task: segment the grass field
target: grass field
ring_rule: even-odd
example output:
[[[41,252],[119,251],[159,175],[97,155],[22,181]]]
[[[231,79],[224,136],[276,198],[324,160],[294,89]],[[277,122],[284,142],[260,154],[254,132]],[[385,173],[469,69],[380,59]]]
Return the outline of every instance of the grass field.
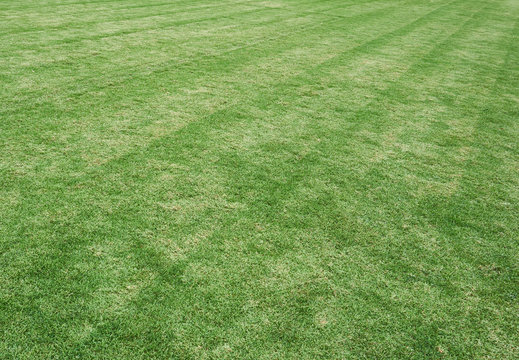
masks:
[[[519,359],[519,0],[20,0],[0,0],[0,359]]]

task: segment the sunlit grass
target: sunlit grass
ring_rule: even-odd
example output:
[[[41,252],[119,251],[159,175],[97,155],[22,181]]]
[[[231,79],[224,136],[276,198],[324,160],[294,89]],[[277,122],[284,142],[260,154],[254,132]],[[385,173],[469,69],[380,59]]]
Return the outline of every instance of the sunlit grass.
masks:
[[[0,0],[0,359],[373,359],[513,359],[519,357],[519,2],[515,0],[468,1],[422,0],[220,0],[89,0]]]

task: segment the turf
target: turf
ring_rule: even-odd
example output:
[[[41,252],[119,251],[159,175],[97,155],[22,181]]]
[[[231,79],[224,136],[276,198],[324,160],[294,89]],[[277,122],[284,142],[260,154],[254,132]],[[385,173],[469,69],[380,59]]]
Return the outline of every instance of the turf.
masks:
[[[519,347],[519,0],[175,0],[0,0],[0,359],[518,359]]]

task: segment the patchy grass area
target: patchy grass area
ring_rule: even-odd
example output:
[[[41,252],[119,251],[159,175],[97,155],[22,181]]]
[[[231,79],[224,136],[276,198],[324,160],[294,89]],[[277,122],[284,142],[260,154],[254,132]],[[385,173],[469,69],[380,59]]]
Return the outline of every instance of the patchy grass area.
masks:
[[[119,0],[0,0],[0,359],[373,359],[519,359],[519,0]]]

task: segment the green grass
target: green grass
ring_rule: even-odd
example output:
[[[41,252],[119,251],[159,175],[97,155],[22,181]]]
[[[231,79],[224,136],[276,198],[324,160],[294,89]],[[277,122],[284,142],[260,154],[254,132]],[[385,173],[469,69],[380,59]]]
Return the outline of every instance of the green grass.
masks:
[[[519,355],[519,0],[47,0],[0,0],[0,359],[518,359]]]

